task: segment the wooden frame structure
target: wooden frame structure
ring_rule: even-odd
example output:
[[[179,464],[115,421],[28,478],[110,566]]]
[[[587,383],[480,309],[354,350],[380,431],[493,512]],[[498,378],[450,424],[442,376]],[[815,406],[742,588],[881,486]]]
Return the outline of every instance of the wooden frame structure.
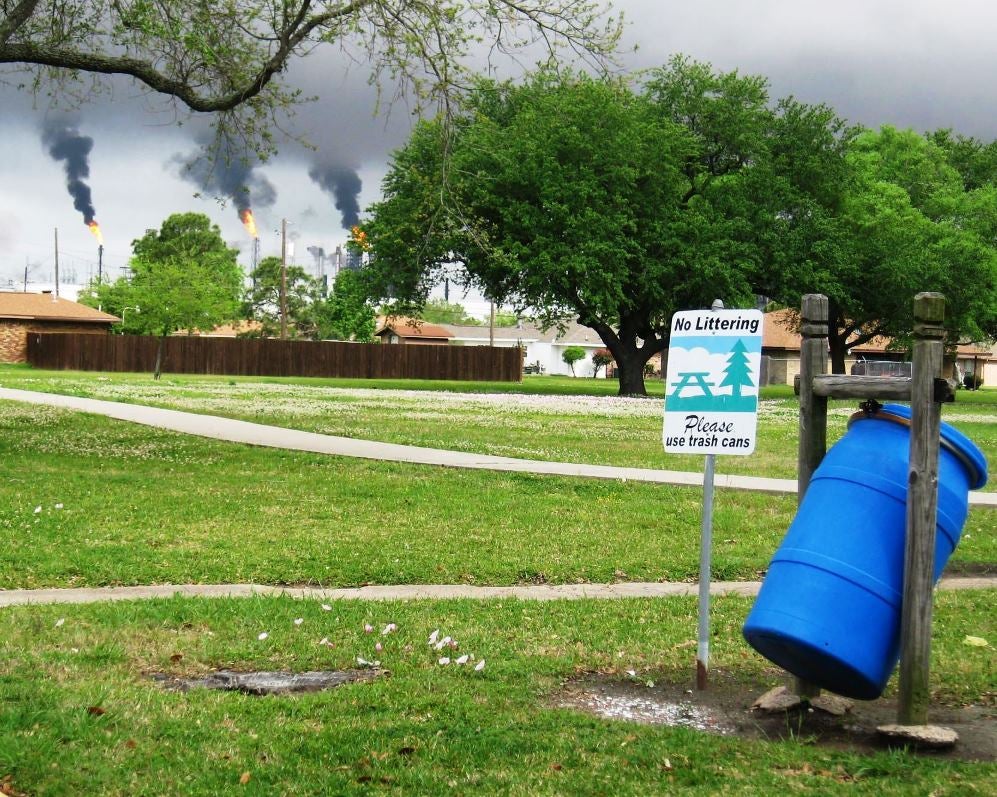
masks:
[[[880,399],[910,401],[912,411],[901,622],[898,724],[905,726],[926,726],[930,696],[929,681],[934,557],[937,515],[941,403],[955,400],[951,387],[941,376],[943,354],[945,298],[939,293],[919,293],[914,300],[912,378],[827,375],[828,298],[817,293],[803,296],[801,310],[801,365],[799,387],[798,497],[801,502],[812,476],[827,450],[827,399]],[[809,699],[819,694],[819,687],[796,678],[795,691],[800,698]]]

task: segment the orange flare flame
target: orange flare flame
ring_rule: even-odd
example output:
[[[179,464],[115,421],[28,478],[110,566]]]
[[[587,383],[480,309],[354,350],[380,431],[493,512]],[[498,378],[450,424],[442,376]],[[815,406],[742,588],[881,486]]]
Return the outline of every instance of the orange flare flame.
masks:
[[[94,220],[87,224],[90,231],[95,237],[100,245],[103,245],[103,238],[101,230],[99,224]]]
[[[257,230],[253,213],[251,209],[246,209],[240,212],[240,218],[246,230],[251,237],[255,238],[259,237]]]

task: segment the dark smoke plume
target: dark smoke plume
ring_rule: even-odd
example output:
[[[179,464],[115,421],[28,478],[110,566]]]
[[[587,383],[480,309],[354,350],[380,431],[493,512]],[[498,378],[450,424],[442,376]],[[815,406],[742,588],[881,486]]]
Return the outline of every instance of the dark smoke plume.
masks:
[[[75,126],[69,123],[47,120],[44,125],[42,136],[44,146],[54,160],[63,162],[67,180],[67,189],[72,197],[75,209],[82,213],[86,224],[91,224],[95,218],[95,210],[92,203],[91,190],[84,180],[89,177],[88,158],[94,143],[92,138],[80,135]]]
[[[181,165],[181,176],[199,186],[202,191],[212,195],[231,199],[238,213],[254,208],[269,207],[275,203],[277,196],[276,189],[266,178],[255,171],[254,163],[224,147],[208,156],[200,152],[187,157],[175,156],[174,161]]]
[[[356,171],[348,167],[328,166],[315,166],[309,171],[309,175],[321,188],[332,196],[336,209],[340,211],[343,228],[347,230],[359,223],[359,204],[358,199],[362,184],[361,180]]]

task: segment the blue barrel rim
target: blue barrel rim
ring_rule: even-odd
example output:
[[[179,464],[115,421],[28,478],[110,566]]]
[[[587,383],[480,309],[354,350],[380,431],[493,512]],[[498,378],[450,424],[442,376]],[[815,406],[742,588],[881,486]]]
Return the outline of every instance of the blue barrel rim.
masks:
[[[981,450],[969,438],[947,423],[942,422],[940,426],[940,439],[942,446],[956,457],[965,467],[969,475],[969,489],[974,490],[982,488],[988,482],[988,463]],[[912,409],[907,405],[887,404],[870,413],[863,411],[858,412],[849,417],[848,426],[857,421],[866,420],[880,420],[897,421],[909,426],[912,416]]]

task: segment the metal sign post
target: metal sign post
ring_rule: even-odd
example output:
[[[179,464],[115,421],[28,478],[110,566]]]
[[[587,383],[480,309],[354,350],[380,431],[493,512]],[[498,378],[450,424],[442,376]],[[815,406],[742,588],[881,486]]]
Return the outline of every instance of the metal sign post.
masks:
[[[716,454],[749,455],[755,448],[763,316],[759,310],[726,310],[718,298],[709,311],[683,311],[673,315],[668,356],[662,441],[667,453],[706,453],[699,576],[699,598],[696,688],[702,690],[707,687],[709,663],[709,615],[715,459]]]
[[[698,690],[706,690],[708,681],[709,657],[709,629],[712,535],[714,491],[715,454],[708,454],[705,459],[704,486],[704,502],[701,527],[701,542],[699,576],[697,653],[696,672],[696,686]]]

